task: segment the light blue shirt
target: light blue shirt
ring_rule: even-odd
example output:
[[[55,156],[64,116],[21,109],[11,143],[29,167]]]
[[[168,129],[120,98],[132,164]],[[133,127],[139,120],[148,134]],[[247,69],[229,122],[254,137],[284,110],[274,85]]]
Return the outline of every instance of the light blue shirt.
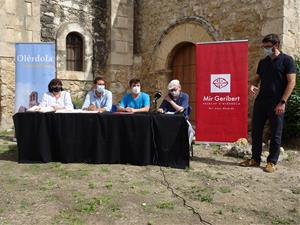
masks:
[[[112,95],[111,91],[105,89],[103,95],[102,95],[99,97],[96,95],[95,90],[89,91],[87,95],[86,96],[82,109],[88,108],[91,104],[94,104],[98,110],[100,108],[105,108],[106,111],[111,111],[112,105]]]
[[[124,95],[120,103],[120,107],[124,108],[129,107],[136,109],[145,108],[143,107],[149,106],[150,108],[150,99],[149,95],[143,92],[140,92],[139,96],[137,98],[133,98],[132,94],[131,93]]]

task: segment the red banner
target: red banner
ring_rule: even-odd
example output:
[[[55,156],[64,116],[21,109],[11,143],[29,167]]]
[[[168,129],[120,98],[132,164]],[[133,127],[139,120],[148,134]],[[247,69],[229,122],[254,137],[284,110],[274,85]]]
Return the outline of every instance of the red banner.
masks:
[[[230,41],[228,42],[200,43],[196,47],[196,68],[197,72],[196,85],[196,140],[206,142],[235,142],[240,138],[244,138],[248,139],[248,41]]]

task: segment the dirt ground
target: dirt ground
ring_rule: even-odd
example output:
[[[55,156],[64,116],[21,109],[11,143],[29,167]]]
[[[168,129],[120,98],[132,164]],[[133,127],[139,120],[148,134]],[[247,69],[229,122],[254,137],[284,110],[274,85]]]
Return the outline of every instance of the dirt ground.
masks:
[[[199,217],[188,208],[183,206],[183,201],[175,197],[165,185],[161,171],[158,166],[107,165],[71,164],[52,163],[42,164],[18,164],[16,143],[11,140],[10,134],[0,134],[0,224],[21,225],[44,224],[64,224],[81,225],[85,224],[114,225],[165,225],[206,224],[200,222]],[[188,205],[192,206],[201,216],[205,220],[215,225],[232,225],[295,224],[300,225],[300,151],[294,148],[287,151],[289,155],[288,160],[279,164],[277,172],[270,174],[263,172],[262,168],[243,168],[236,166],[240,159],[223,156],[216,145],[211,146],[198,145],[194,146],[194,158],[191,162],[190,168],[184,170],[168,168],[162,168],[167,180],[174,191],[185,199]]]

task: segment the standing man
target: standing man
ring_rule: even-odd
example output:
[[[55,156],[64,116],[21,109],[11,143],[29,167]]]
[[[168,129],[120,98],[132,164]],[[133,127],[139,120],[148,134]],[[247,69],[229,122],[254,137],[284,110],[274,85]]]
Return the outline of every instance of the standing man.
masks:
[[[96,77],[94,80],[94,87],[91,91],[90,90],[86,96],[84,103],[82,107],[83,110],[94,111],[102,112],[109,111],[111,110],[112,106],[112,94],[110,90],[105,89],[105,80],[101,77]]]
[[[148,112],[150,108],[150,99],[149,95],[143,92],[141,92],[141,83],[139,79],[131,79],[129,82],[129,86],[131,91],[123,97],[118,108],[118,111],[123,112]]]
[[[286,107],[287,101],[296,83],[296,66],[292,57],[283,53],[279,50],[280,44],[279,37],[275,34],[269,34],[262,39],[262,46],[265,56],[258,64],[257,73],[250,86],[250,94],[253,96],[257,96],[254,103],[252,123],[252,158],[244,161],[239,164],[241,166],[254,166],[258,167],[260,165],[262,149],[262,139],[264,126],[267,119],[269,120],[271,128],[271,138],[269,151],[269,155],[267,159],[267,164],[263,171],[268,172],[275,172],[275,166],[279,158],[282,134],[283,126],[284,114]],[[260,88],[258,85],[260,82]]]

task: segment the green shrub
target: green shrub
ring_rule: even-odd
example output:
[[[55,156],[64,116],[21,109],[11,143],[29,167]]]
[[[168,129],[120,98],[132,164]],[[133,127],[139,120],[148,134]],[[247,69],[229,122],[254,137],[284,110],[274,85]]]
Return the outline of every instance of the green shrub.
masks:
[[[300,58],[297,57],[295,60],[297,69],[297,73],[296,84],[295,88],[292,93],[288,101],[285,116],[285,121],[283,135],[284,140],[286,140],[292,138],[296,138],[300,137]]]

